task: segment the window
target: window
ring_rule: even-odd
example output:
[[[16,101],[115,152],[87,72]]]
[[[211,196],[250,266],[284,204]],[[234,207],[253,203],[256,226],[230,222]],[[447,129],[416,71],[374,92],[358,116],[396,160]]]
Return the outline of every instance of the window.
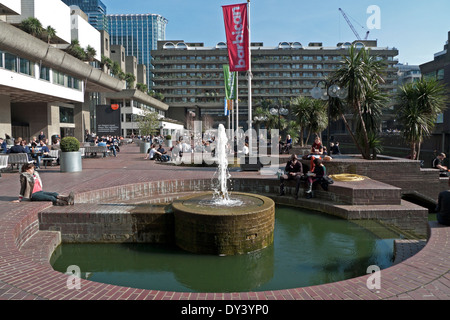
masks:
[[[74,123],[74,109],[72,108],[64,107],[60,107],[60,123]]]
[[[0,68],[3,67],[3,53],[0,49]]]
[[[437,80],[443,80],[444,78],[444,69],[441,69],[437,70]]]
[[[40,72],[40,79],[48,81],[50,81],[50,69],[48,67],[42,66],[41,65]]]
[[[11,54],[7,53],[5,53],[5,68],[12,71],[17,72],[17,57]]]
[[[26,59],[20,58],[19,57],[20,73],[32,76],[34,75],[34,63],[33,63]]]

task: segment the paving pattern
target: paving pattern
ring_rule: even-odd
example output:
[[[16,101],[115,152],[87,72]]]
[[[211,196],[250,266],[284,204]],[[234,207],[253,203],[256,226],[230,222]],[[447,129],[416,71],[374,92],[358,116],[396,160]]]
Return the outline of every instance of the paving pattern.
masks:
[[[16,203],[11,201],[18,198],[19,186],[19,175],[17,171],[3,173],[0,179],[0,300],[7,300],[242,300],[381,300],[448,300],[450,296],[450,227],[445,227],[436,223],[430,223],[430,237],[425,246],[419,242],[401,243],[397,244],[403,248],[394,266],[380,272],[380,287],[371,282],[377,274],[370,274],[360,277],[339,282],[308,287],[261,292],[217,293],[187,293],[137,289],[98,283],[82,279],[80,283],[81,289],[70,288],[69,276],[52,270],[48,258],[59,241],[57,232],[37,232],[37,212],[49,207],[49,203]],[[132,145],[122,147],[118,157],[83,159],[83,172],[77,173],[60,173],[58,167],[49,167],[40,171],[45,190],[58,192],[64,194],[72,190],[76,193],[141,182],[164,180],[211,178],[215,168],[208,168],[165,165],[143,160],[144,155],[140,154],[138,146]],[[240,172],[232,170],[232,176],[254,178],[260,175],[256,172]]]

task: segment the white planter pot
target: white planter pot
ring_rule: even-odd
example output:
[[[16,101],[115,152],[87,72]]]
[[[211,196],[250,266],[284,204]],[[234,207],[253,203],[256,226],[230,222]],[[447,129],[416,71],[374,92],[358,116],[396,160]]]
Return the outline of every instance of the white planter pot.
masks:
[[[152,143],[148,142],[141,141],[140,146],[140,153],[147,153],[148,149],[150,148],[151,144]]]
[[[80,150],[75,152],[61,152],[60,155],[60,171],[63,172],[78,172],[82,171],[82,161],[81,154]]]

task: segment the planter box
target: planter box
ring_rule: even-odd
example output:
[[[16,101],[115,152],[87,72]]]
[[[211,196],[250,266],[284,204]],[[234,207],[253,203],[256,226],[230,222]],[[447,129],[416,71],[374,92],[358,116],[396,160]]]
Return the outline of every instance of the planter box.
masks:
[[[140,146],[140,153],[144,153],[146,154],[151,145],[151,144],[152,143],[148,142],[141,141]]]
[[[81,154],[80,150],[75,152],[61,152],[60,155],[60,171],[63,172],[78,172],[82,171],[82,161]]]

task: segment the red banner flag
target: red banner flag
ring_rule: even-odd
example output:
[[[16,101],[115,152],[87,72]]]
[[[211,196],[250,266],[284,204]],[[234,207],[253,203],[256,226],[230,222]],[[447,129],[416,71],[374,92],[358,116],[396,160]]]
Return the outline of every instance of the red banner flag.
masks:
[[[223,6],[222,5],[224,18],[227,43],[229,60],[230,71],[245,71],[249,70],[249,31],[248,26],[247,3],[243,4],[239,4]]]

